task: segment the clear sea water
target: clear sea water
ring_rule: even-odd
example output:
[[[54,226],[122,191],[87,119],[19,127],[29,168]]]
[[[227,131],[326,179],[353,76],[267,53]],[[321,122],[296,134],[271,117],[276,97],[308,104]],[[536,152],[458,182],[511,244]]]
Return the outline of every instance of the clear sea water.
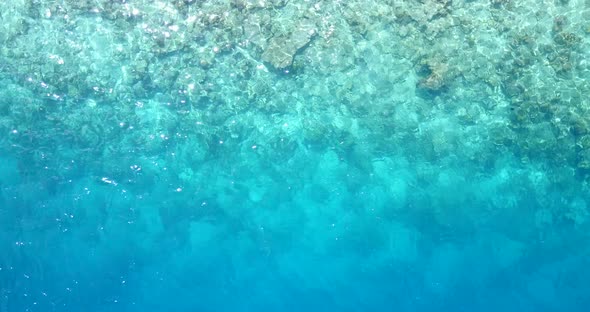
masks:
[[[522,1],[518,0],[290,1],[39,1],[17,0],[0,5],[0,312],[35,311],[175,311],[589,311],[590,303],[590,178],[590,3],[581,0]]]

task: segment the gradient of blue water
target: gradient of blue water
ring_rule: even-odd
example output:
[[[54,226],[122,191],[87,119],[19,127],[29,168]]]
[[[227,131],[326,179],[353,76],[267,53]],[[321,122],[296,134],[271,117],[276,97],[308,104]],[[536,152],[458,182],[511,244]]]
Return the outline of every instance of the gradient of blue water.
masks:
[[[572,222],[556,220],[545,229],[535,225],[539,209],[559,209],[560,201],[539,203],[532,188],[522,181],[533,169],[509,158],[489,171],[473,173],[459,162],[440,169],[439,181],[420,181],[416,173],[424,163],[393,155],[387,166],[394,177],[409,180],[404,199],[394,198],[382,188],[390,184],[379,181],[374,170],[354,165],[353,155],[338,154],[325,145],[306,152],[296,148],[283,162],[267,163],[256,158],[256,151],[245,157],[243,145],[229,146],[222,155],[227,158],[211,157],[196,165],[175,157],[169,151],[190,141],[171,142],[168,151],[156,156],[141,155],[141,150],[114,158],[96,158],[104,167],[121,169],[118,173],[101,171],[100,166],[76,167],[61,160],[46,164],[51,170],[60,165],[59,176],[45,167],[27,168],[27,163],[5,150],[0,161],[0,269],[1,311],[433,311],[584,311],[590,304],[590,265],[587,236]],[[177,178],[188,167],[199,173],[189,179]],[[575,196],[576,184],[555,187],[556,192],[570,189]],[[510,169],[510,179],[502,180],[500,171]],[[256,195],[253,189],[262,189],[263,195]]]

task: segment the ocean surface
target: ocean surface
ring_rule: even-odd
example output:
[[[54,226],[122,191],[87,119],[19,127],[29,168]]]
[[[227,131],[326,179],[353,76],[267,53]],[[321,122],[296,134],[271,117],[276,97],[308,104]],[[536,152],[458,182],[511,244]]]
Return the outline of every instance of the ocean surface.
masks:
[[[590,1],[584,0],[72,0],[13,0],[0,2],[0,312],[303,311],[536,311],[590,311]]]

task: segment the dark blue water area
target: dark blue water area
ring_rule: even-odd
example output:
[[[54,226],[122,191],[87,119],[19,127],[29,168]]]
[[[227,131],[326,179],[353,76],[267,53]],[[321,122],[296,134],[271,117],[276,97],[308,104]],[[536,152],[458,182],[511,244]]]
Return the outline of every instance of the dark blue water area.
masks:
[[[468,167],[440,167],[437,181],[422,181],[417,173],[423,164],[396,157],[374,160],[373,169],[353,167],[350,160],[328,149],[296,155],[284,163],[268,164],[241,156],[229,161],[212,158],[190,172],[191,165],[168,156],[154,157],[131,155],[114,159],[96,159],[122,171],[111,175],[94,168],[47,162],[46,167],[30,168],[24,160],[4,152],[0,164],[0,280],[1,312],[28,311],[585,311],[590,304],[590,262],[587,233],[581,220],[558,216],[572,212],[563,207],[583,204],[574,184],[555,187],[556,193],[537,195],[528,180],[535,170],[508,159],[486,172],[470,173]],[[576,203],[564,202],[560,190],[580,199]]]

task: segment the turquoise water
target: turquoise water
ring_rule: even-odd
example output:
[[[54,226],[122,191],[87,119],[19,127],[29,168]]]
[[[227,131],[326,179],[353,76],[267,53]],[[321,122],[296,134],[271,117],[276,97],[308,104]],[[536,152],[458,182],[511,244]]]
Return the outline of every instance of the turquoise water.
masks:
[[[160,1],[16,1],[0,4],[0,311],[586,311],[590,303],[590,96],[590,3],[581,0],[529,1],[504,0],[306,1],[302,0]]]

